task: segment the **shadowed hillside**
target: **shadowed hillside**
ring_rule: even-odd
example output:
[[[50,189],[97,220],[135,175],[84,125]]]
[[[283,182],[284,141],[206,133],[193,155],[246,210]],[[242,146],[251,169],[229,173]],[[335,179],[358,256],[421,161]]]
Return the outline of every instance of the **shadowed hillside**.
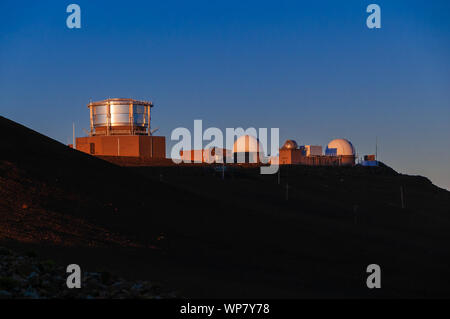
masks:
[[[371,168],[359,167],[311,167],[299,166],[283,167],[279,175],[260,175],[257,168],[226,167],[224,180],[220,171],[211,166],[121,167],[73,150],[55,141],[4,118],[0,118],[0,238],[7,246],[22,250],[37,250],[40,255],[66,262],[76,260],[87,267],[107,269],[127,278],[157,280],[180,291],[182,295],[200,297],[448,297],[450,230],[450,193],[435,186],[425,178],[398,174],[388,167]],[[375,291],[366,289],[366,266],[377,262],[382,268],[382,289]],[[400,188],[403,192],[405,209],[401,207]]]

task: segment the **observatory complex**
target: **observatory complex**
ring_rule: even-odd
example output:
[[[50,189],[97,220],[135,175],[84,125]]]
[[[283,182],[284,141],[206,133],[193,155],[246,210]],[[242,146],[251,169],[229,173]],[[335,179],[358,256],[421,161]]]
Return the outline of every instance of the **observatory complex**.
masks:
[[[76,149],[95,156],[102,156],[138,158],[140,161],[152,163],[151,159],[166,159],[166,150],[165,137],[152,135],[156,131],[151,129],[151,110],[153,106],[152,102],[130,99],[114,98],[96,102],[92,102],[87,105],[90,116],[90,129],[88,136],[76,138]],[[236,139],[232,150],[215,148],[195,150],[180,150],[180,156],[183,162],[194,163],[257,163],[268,162],[264,159],[268,159],[271,164],[288,165],[296,164],[318,166],[353,166],[356,162],[356,151],[351,142],[345,139],[335,139],[328,143],[324,151],[321,145],[299,145],[294,139],[287,140],[279,150],[277,155],[266,158],[263,147],[257,138],[249,135],[243,135]],[[368,166],[377,166],[376,155],[367,155],[361,165]]]
[[[345,139],[334,139],[327,146],[324,154],[322,146],[318,145],[303,145],[299,146],[295,140],[287,140],[279,150],[279,155],[270,157],[271,164],[288,165],[299,164],[303,165],[320,166],[353,166],[356,162],[356,151],[351,142]],[[187,162],[210,163],[215,161],[229,163],[260,163],[265,154],[262,146],[257,138],[249,135],[239,136],[233,146],[233,150],[222,149],[219,153],[216,149],[190,150],[180,152],[181,159]]]
[[[225,163],[260,163],[264,153],[263,149],[258,139],[250,135],[242,135],[233,143],[233,150],[214,148],[209,149],[180,151],[180,156],[183,161],[188,162],[195,162],[210,163],[214,162]]]
[[[122,99],[114,98],[88,104],[90,115],[90,129],[89,136],[85,137],[80,137],[76,139],[76,149],[83,152],[93,155],[108,156],[121,156],[145,158],[165,158],[165,137],[159,136],[154,136],[151,127],[151,108],[154,106],[152,102],[133,100],[135,99]]]
[[[281,165],[298,164],[320,166],[351,166],[355,165],[356,157],[356,152],[354,147],[351,142],[345,139],[334,139],[327,146],[324,155],[323,153],[322,146],[310,145],[299,146],[294,140],[287,140],[279,152],[279,156],[272,158],[273,162]]]

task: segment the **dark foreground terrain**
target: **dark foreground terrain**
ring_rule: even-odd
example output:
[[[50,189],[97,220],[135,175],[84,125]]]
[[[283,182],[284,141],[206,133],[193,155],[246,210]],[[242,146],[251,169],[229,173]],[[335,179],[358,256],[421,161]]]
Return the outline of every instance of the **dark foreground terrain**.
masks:
[[[127,299],[131,298],[146,299],[163,299],[179,297],[175,292],[166,291],[155,283],[146,281],[140,281],[130,282],[114,275],[107,271],[95,272],[83,271],[81,278],[81,285],[80,289],[67,289],[66,280],[67,280],[66,267],[61,265],[56,264],[53,260],[39,260],[34,252],[28,252],[24,254],[18,254],[8,249],[0,247],[0,299],[85,299]]]
[[[450,193],[435,186],[424,177],[400,175],[388,167],[370,168],[356,167],[352,168],[291,166],[282,168],[279,180],[277,175],[262,176],[256,168],[227,167],[224,180],[221,171],[210,167],[188,166],[122,167],[79,152],[15,123],[0,117],[0,245],[22,253],[32,251],[40,258],[53,260],[58,264],[79,264],[83,269],[108,271],[130,280],[156,281],[186,297],[271,297],[275,298],[326,297],[450,297],[450,266]],[[366,266],[375,263],[382,268],[382,289],[370,290],[366,287]],[[403,188],[405,209],[401,204],[400,188]]]

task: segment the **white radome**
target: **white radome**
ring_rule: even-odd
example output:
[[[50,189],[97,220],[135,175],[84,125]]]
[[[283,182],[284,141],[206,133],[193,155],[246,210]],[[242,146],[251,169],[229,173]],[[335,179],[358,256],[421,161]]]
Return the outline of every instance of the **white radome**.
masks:
[[[263,153],[263,150],[258,139],[253,136],[249,135],[243,135],[238,138],[234,144],[233,149],[233,153]]]
[[[328,155],[332,153],[333,153],[334,148],[336,151],[336,155],[339,156],[355,156],[356,152],[354,147],[351,142],[345,139],[333,139],[328,145],[326,150],[326,154]]]

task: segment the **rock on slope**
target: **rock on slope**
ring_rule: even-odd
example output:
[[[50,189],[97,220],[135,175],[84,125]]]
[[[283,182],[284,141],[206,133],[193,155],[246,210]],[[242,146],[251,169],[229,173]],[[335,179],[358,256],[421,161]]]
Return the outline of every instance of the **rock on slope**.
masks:
[[[18,254],[8,249],[0,247],[0,299],[10,299],[14,298],[23,299],[68,298],[107,299],[107,298],[120,299],[136,298],[149,299],[172,298],[177,294],[162,289],[159,285],[146,281],[128,281],[124,279],[107,272],[82,272],[81,283],[81,289],[68,289],[66,283],[67,277],[66,268],[50,260],[39,261],[33,253],[29,253],[25,255]]]

